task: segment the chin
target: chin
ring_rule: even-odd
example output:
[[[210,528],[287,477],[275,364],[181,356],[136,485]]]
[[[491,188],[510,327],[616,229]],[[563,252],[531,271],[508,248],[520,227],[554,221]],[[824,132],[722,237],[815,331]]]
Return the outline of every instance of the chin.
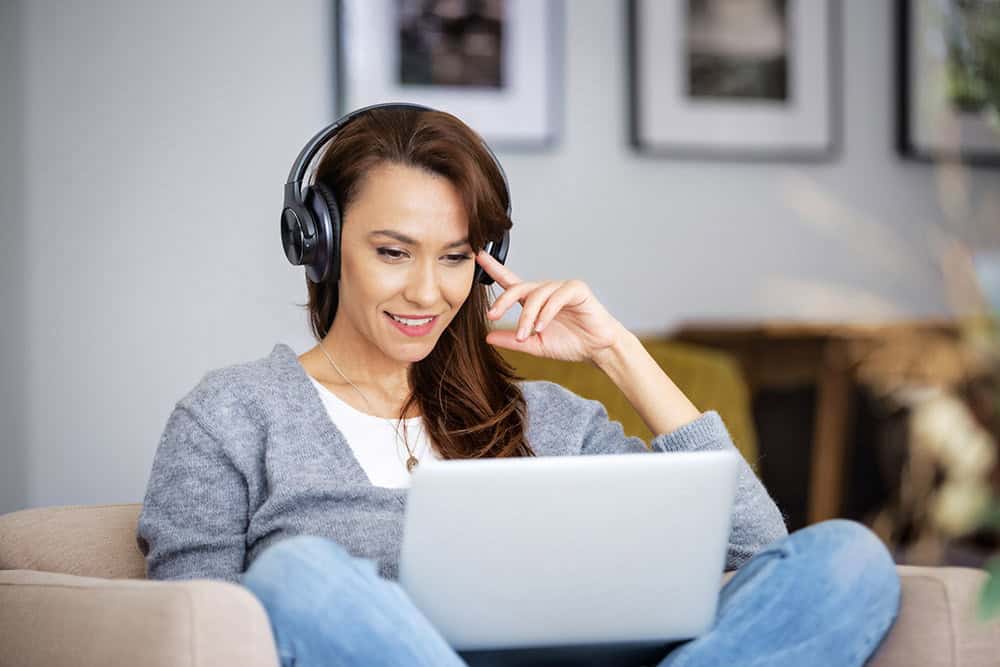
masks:
[[[411,354],[403,354],[400,356],[396,357],[400,362],[411,363],[416,363],[421,361],[428,357],[432,351],[434,346],[432,345],[424,349],[415,349]]]
[[[441,336],[428,336],[419,340],[401,341],[394,341],[386,351],[388,355],[398,360],[412,363],[420,361],[428,356],[433,350]]]

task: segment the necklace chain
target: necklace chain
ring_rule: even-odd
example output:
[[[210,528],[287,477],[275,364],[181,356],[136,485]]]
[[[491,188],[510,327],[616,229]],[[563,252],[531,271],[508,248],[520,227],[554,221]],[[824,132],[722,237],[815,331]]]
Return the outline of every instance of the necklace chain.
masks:
[[[372,414],[371,404],[363,392],[339,369],[330,356],[321,341],[318,346],[326,358],[339,375],[353,387],[363,398],[370,414]],[[408,458],[406,462],[407,471],[411,473],[419,461],[412,451],[406,438],[404,436],[403,441],[408,453]],[[395,422],[394,429],[397,441],[399,440],[398,420],[390,420]]]

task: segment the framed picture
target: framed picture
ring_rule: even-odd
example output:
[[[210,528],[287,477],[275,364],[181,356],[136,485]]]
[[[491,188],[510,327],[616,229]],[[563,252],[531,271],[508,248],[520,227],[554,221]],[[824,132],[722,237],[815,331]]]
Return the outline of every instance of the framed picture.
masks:
[[[563,0],[339,0],[334,3],[336,43],[335,64],[338,115],[371,104],[393,101],[412,102],[455,114],[479,133],[492,148],[531,149],[553,146],[557,141],[561,94],[561,64],[563,56]]]
[[[897,0],[898,98],[898,150],[906,157],[926,160],[949,159],[984,165],[1000,165],[1000,119],[997,115],[1000,102],[1000,0]]]
[[[629,0],[628,27],[630,51],[630,140],[639,152],[672,157],[824,160],[834,156],[839,144],[839,4],[834,0]]]

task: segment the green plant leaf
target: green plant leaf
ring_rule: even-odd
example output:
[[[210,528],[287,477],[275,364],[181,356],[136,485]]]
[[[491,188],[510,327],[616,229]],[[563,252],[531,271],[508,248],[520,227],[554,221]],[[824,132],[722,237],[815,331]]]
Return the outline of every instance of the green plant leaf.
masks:
[[[995,616],[1000,615],[1000,556],[993,556],[986,564],[989,576],[980,593],[978,608],[978,618],[982,621],[986,621]]]

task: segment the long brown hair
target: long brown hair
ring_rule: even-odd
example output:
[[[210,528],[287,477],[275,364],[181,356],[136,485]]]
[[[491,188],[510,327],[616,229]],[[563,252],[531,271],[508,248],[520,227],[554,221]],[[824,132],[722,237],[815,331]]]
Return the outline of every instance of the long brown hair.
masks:
[[[525,437],[525,400],[516,382],[524,380],[485,339],[491,325],[485,313],[490,305],[488,286],[477,282],[429,355],[409,367],[409,379],[412,389],[399,414],[401,422],[413,404],[419,405],[426,433],[444,459],[525,456],[535,455]],[[369,171],[385,162],[418,168],[448,178],[462,196],[469,225],[469,242],[477,253],[489,239],[499,239],[513,225],[506,213],[508,202],[501,175],[479,136],[459,119],[445,112],[394,108],[373,109],[343,126],[323,155],[316,169],[316,181],[334,193],[340,206],[342,219],[358,194]],[[313,334],[320,342],[330,330],[338,308],[338,283],[330,279],[316,285],[307,279],[309,320]]]

